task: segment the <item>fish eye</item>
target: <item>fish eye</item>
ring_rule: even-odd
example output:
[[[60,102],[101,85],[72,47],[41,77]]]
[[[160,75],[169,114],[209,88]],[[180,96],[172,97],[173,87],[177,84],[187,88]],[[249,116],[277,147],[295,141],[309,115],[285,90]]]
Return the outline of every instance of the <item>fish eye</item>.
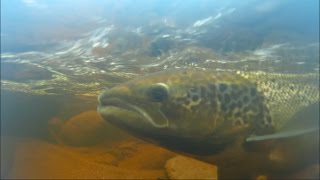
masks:
[[[162,83],[157,83],[159,84],[156,84],[151,87],[150,88],[147,93],[148,95],[152,100],[153,101],[157,102],[161,102],[167,99],[169,95],[168,88],[168,86],[167,85]]]

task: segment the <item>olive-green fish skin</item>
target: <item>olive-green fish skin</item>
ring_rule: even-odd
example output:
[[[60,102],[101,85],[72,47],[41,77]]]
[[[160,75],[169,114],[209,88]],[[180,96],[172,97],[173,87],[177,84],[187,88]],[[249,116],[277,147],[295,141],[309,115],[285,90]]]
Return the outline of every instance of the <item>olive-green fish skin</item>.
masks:
[[[313,75],[301,75],[271,74],[259,72],[241,72],[211,71],[199,69],[184,69],[182,70],[172,70],[154,73],[144,77],[138,78],[105,91],[99,96],[99,113],[108,121],[140,137],[169,147],[174,145],[178,141],[186,147],[191,146],[199,146],[198,150],[206,147],[218,149],[234,140],[252,135],[261,135],[273,133],[289,119],[293,114],[306,105],[319,101],[319,90],[316,84],[308,84],[307,80],[318,78]]]
[[[270,111],[270,115],[275,122],[275,129],[277,130],[283,127],[297,112],[306,107],[312,104],[319,102],[319,73],[292,74],[280,73],[268,73],[260,71],[258,72],[238,72],[242,76],[257,84],[258,91],[262,93],[265,98],[265,102],[267,107]]]

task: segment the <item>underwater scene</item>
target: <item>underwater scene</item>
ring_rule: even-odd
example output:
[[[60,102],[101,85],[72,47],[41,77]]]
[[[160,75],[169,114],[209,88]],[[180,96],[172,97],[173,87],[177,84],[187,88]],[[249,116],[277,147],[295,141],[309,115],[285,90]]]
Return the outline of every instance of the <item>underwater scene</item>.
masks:
[[[219,179],[245,179],[252,180],[291,179],[319,179],[320,166],[319,155],[319,0],[155,0],[1,0],[1,179]]]

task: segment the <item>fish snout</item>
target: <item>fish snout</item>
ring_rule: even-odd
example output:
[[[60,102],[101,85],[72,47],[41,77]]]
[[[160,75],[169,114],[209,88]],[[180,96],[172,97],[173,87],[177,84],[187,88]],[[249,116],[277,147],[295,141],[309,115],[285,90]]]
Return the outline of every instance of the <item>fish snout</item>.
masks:
[[[130,93],[130,91],[128,87],[124,86],[118,86],[113,88],[104,90],[98,97],[98,101],[100,105],[108,105],[109,98],[110,99],[122,97],[125,97],[129,95]]]

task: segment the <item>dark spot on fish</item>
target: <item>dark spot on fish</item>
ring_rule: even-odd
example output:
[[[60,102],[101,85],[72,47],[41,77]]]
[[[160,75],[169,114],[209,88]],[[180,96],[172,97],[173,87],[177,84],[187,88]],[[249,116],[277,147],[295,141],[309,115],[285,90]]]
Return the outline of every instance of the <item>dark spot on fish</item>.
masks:
[[[256,98],[252,99],[252,103],[254,104],[258,104],[259,102],[259,98],[258,97],[254,97]]]
[[[248,87],[245,86],[242,88],[244,93],[248,92]]]
[[[212,93],[209,93],[208,95],[208,99],[212,101],[216,101],[216,95]]]
[[[256,113],[261,111],[260,110],[258,107],[254,106],[253,107],[252,105],[251,110]]]
[[[241,121],[239,120],[235,120],[235,124],[236,126],[240,126],[241,125]]]
[[[240,109],[243,105],[241,101],[238,101],[237,105]]]
[[[230,100],[230,95],[226,93],[225,95],[224,93],[224,100],[226,104],[229,104],[231,99]]]
[[[228,109],[226,105],[224,104],[222,104],[221,107],[222,111],[226,113]]]
[[[256,96],[257,92],[255,88],[251,88],[250,93],[251,96]]]
[[[294,90],[294,86],[292,84],[289,86],[290,90]]]
[[[246,104],[247,104],[249,100],[248,96],[244,96],[243,98],[243,102]]]
[[[262,108],[266,111],[265,112],[269,114],[269,110],[268,109],[264,104]]]
[[[235,109],[236,105],[234,102],[233,103],[232,102],[230,106],[229,106],[231,110]]]
[[[233,85],[232,83],[231,88],[236,90],[240,87],[238,85],[234,84]]]
[[[237,112],[233,115],[236,117],[240,117],[241,115],[241,113],[239,112]]]
[[[263,118],[264,120],[264,115],[261,111],[257,116],[258,119],[259,117],[259,122],[263,124],[264,124]]]
[[[262,110],[265,110],[265,106],[261,103],[259,103],[257,107]]]
[[[180,102],[182,102],[186,99],[182,97],[179,97],[175,99],[177,100],[175,101]]]
[[[219,83],[219,88],[220,92],[224,92],[227,88],[228,86],[226,84],[222,83],[220,85]]]
[[[244,124],[247,124],[248,123],[248,119],[246,118],[244,118],[242,119]]]
[[[214,101],[211,101],[211,106],[213,109],[214,111],[216,109],[217,105],[218,104]]]
[[[199,100],[199,96],[198,95],[194,95],[192,98],[192,101],[198,101]]]
[[[266,118],[266,120],[268,124],[272,124],[272,121],[270,116],[268,115]]]
[[[208,86],[211,91],[215,92],[216,91],[216,87],[215,84],[209,84]]]
[[[206,92],[206,88],[204,86],[200,86],[200,95],[201,97],[205,97]]]
[[[232,91],[231,96],[232,99],[236,100],[240,98],[242,94],[242,91]]]
[[[192,92],[197,92],[197,89],[195,87],[191,87],[190,90]]]
[[[235,100],[237,99],[237,95],[235,91],[232,91],[231,96],[232,99]]]
[[[218,94],[218,99],[221,103],[222,101],[222,95],[220,94]]]
[[[243,109],[244,112],[248,112],[249,111],[249,107],[247,106],[246,105]]]
[[[190,110],[191,108],[191,111],[195,112],[196,111],[198,106],[191,106]]]

